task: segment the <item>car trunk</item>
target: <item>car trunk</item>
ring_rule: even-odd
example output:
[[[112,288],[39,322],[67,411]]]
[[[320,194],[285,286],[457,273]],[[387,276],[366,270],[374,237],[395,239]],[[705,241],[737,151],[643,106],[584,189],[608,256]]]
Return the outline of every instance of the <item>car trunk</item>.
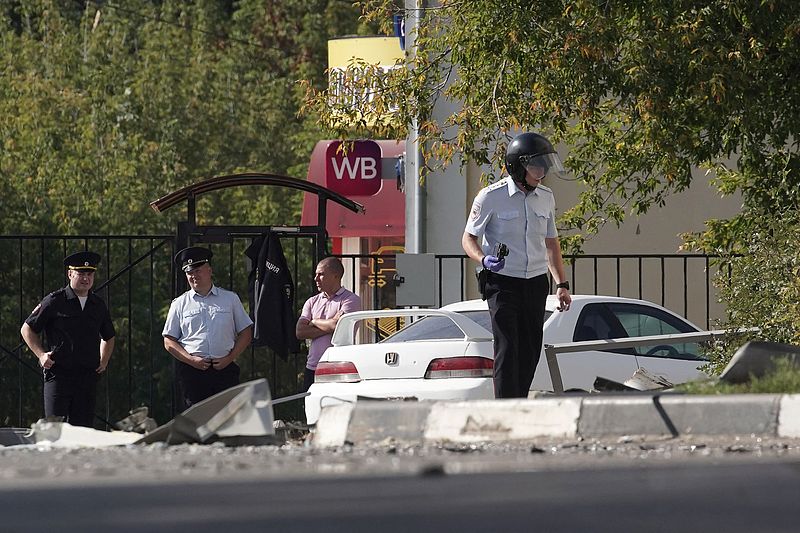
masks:
[[[324,361],[349,361],[354,363],[362,380],[376,379],[423,378],[431,360],[438,358],[451,356],[462,356],[471,351],[470,346],[474,343],[465,344],[463,340],[453,341],[437,341],[384,343],[366,346],[362,345],[356,345],[336,347],[334,351],[324,357]]]

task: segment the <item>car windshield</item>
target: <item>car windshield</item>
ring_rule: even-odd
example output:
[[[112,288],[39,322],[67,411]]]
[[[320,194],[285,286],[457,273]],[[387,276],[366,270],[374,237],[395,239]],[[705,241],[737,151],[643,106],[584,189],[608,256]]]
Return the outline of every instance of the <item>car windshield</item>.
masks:
[[[389,337],[381,341],[381,343],[396,342],[462,339],[464,334],[449,318],[441,316],[427,316],[410,324]],[[492,331],[489,310],[477,310],[475,311],[465,311],[460,313],[469,318],[488,330]],[[552,314],[549,310],[545,312],[545,321]]]

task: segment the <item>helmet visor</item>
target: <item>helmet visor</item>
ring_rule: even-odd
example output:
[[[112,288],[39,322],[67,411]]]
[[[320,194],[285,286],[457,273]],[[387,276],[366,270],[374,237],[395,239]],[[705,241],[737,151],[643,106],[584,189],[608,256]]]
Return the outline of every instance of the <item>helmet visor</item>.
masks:
[[[559,156],[557,153],[546,153],[548,154],[534,155],[524,155],[519,157],[519,161],[526,170],[526,171],[530,171],[534,174],[538,174],[536,169],[543,169],[542,176],[553,174],[563,173],[564,169]]]

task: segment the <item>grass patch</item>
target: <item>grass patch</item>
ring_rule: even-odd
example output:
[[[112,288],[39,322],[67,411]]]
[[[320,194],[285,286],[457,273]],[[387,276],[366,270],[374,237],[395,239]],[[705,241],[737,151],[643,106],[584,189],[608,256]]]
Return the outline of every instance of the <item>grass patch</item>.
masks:
[[[775,370],[760,377],[751,376],[750,382],[738,384],[722,383],[716,379],[711,380],[690,382],[675,386],[674,390],[688,394],[703,394],[707,395],[720,394],[761,393],[772,393],[777,394],[800,393],[800,368],[795,366],[791,360],[785,359],[779,359],[776,363]]]

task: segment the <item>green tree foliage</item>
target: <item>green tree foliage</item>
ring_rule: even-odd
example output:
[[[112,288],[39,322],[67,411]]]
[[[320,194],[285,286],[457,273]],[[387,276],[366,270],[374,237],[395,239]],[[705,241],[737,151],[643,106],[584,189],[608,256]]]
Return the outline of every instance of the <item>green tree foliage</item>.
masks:
[[[797,131],[800,120],[800,96],[794,84],[800,65],[800,13],[794,0],[643,0],[621,1],[573,0],[478,0],[422,2],[422,10],[405,16],[419,19],[416,54],[409,54],[402,66],[381,82],[372,96],[374,113],[382,114],[387,135],[403,135],[412,120],[418,120],[423,150],[429,165],[449,164],[454,154],[465,156],[462,160],[491,165],[491,174],[500,173],[506,142],[518,129],[538,129],[568,147],[567,166],[584,187],[579,204],[562,215],[561,224],[576,235],[575,245],[607,222],[620,222],[628,213],[644,213],[652,206],[662,205],[670,194],[686,189],[700,171],[716,172],[721,193],[742,192],[747,212],[732,221],[718,221],[692,243],[714,252],[733,245],[752,228],[748,211],[777,212],[797,206]],[[358,117],[362,111],[312,91],[309,102],[341,137],[347,134],[346,121],[332,121],[332,117]],[[360,2],[367,17],[377,21],[398,10],[392,0],[367,0]],[[447,100],[462,101],[460,109],[441,124],[431,119],[434,102]]]
[[[5,201],[0,231],[7,233],[155,233],[171,231],[182,213],[154,214],[148,203],[180,187],[217,175],[256,171],[304,177],[313,144],[322,137],[312,118],[296,118],[304,95],[299,79],[323,86],[328,37],[359,31],[358,12],[348,2],[317,0],[243,0],[238,2],[158,0],[64,2],[57,0],[10,0],[0,6],[0,149],[0,191]],[[235,212],[239,223],[285,224],[299,222],[301,194],[290,191],[227,191],[204,203],[200,221],[219,221]]]

